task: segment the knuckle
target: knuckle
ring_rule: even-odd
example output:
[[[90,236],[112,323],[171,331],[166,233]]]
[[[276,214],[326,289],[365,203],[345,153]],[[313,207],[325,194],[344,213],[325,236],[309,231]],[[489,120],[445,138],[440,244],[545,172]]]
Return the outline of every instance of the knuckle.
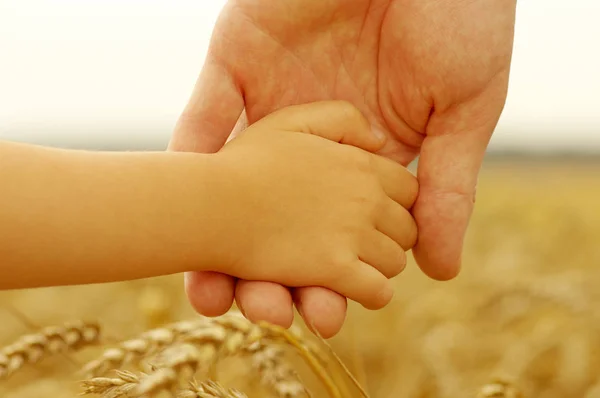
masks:
[[[346,270],[351,267],[351,266],[356,259],[356,256],[354,252],[350,250],[349,251],[347,247],[343,250],[337,251],[331,255],[330,259],[330,263],[337,269]]]
[[[407,262],[407,258],[406,254],[403,250],[399,250],[397,254],[396,253],[390,262],[391,266],[387,271],[385,275],[388,278],[392,278],[397,276],[405,269]]]
[[[362,111],[351,103],[347,101],[338,100],[335,105],[339,116],[343,118],[344,124],[346,126],[352,126],[352,130],[355,132],[366,133],[371,131],[371,125]]]
[[[326,275],[327,282],[339,282],[341,277],[347,275],[356,259],[356,255],[351,251],[347,249],[347,244],[340,245],[345,249],[336,250],[329,252],[326,258],[325,264],[327,264],[327,270],[324,274]]]
[[[372,154],[358,150],[356,153],[356,160],[357,166],[359,170],[368,174],[373,177],[377,176],[376,171],[375,158]]]
[[[373,310],[379,310],[387,306],[391,301],[393,297],[393,290],[390,282],[386,278],[382,278],[373,283],[373,293],[368,303],[362,305],[368,309]]]
[[[363,115],[358,108],[348,101],[343,100],[339,100],[335,102],[340,112],[344,117],[354,121],[363,120],[364,116]]]
[[[347,148],[353,151],[349,153],[350,163],[354,171],[361,180],[361,185],[355,185],[369,191],[377,190],[383,192],[383,189],[378,175],[377,175],[374,163],[373,158],[370,154],[353,147]]]
[[[368,187],[368,192],[364,194],[368,197],[368,202],[365,203],[369,206],[368,210],[368,214],[369,218],[373,223],[377,223],[378,220],[385,216],[387,212],[388,202],[387,197],[382,193],[377,184],[373,184],[372,186]]]
[[[355,202],[359,204],[363,209],[363,213],[366,209],[370,214],[378,205],[378,201],[375,195],[374,196],[372,190],[365,186],[364,188],[355,195]]]
[[[382,207],[378,195],[371,190],[367,189],[360,192],[355,196],[355,203],[357,207],[356,214],[353,218],[353,222],[361,229],[355,229],[348,232],[351,232],[353,236],[360,236],[367,232],[371,231],[380,216]],[[369,229],[365,232],[365,227]]]
[[[347,145],[340,148],[340,152],[345,158],[346,166],[347,170],[353,170],[351,172],[365,174],[377,179],[376,167],[374,155],[364,150],[354,146]]]

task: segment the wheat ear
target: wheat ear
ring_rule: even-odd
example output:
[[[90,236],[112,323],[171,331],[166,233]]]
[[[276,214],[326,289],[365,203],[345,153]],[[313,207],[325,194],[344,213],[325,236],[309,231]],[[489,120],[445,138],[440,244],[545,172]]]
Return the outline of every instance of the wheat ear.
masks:
[[[512,383],[507,380],[501,379],[497,379],[483,386],[477,394],[477,398],[523,398],[523,396],[520,392]]]
[[[195,381],[191,382],[189,388],[181,391],[178,395],[178,398],[247,398],[247,395],[234,389],[226,389],[218,383],[211,380],[200,383]]]
[[[108,349],[98,358],[85,365],[82,372],[88,377],[103,376],[111,369],[120,368],[129,364],[140,365],[141,360],[146,360],[179,342],[190,342],[199,348],[201,360],[200,366],[207,372],[212,369],[219,356],[228,356],[240,353],[249,356],[255,369],[259,372],[263,383],[273,389],[278,396],[294,398],[303,395],[305,388],[283,356],[283,349],[273,344],[263,344],[256,340],[261,337],[262,333],[255,334],[261,329],[234,312],[219,318],[200,318],[195,320],[179,322],[145,332],[136,338],[122,342],[117,347]],[[248,343],[251,339],[255,344]]]
[[[33,334],[24,335],[11,344],[0,349],[0,379],[6,378],[27,364],[34,364],[38,362],[46,356],[52,355],[68,351],[75,351],[87,346],[97,343],[100,333],[100,329],[98,324],[91,322],[77,321],[63,324],[59,326],[52,326],[44,328],[38,332]]]
[[[204,327],[204,319],[179,322],[159,328],[146,331],[136,338],[120,342],[117,347],[106,349],[100,357],[87,363],[82,369],[82,373],[89,377],[104,375],[112,369],[119,368],[131,363],[136,363],[140,360],[155,354],[178,341],[181,341],[182,336],[191,331],[200,328]]]
[[[84,381],[84,392],[81,394],[98,394],[105,398],[126,398],[150,397],[162,390],[169,390],[179,398],[248,398],[245,394],[233,389],[226,389],[218,383],[211,380],[199,383],[195,381],[190,382],[188,388],[175,392],[172,386],[177,376],[171,369],[163,369],[155,372],[156,378],[152,381],[148,381],[149,375],[143,374],[139,376],[129,371],[116,371],[116,378],[99,377]]]
[[[269,352],[266,348],[279,344],[291,345],[303,358],[325,385],[331,396],[335,398],[341,397],[338,388],[324,368],[318,353],[303,342],[302,338],[282,328],[266,323],[253,324],[237,313],[231,313],[215,318],[200,318],[194,321],[180,322],[146,332],[138,338],[121,343],[117,348],[109,349],[99,358],[87,364],[84,368],[85,372],[94,376],[101,376],[111,369],[121,367],[126,364],[133,363],[140,365],[140,361],[155,354],[164,358],[160,353],[168,347],[178,343],[188,343],[200,349],[201,364],[196,367],[207,367],[210,376],[219,358],[239,354],[243,354],[251,357],[256,368],[261,372],[262,380],[266,383],[281,397],[296,398],[306,393],[306,389],[297,378],[291,368],[285,366],[281,359],[275,360],[274,352]]]

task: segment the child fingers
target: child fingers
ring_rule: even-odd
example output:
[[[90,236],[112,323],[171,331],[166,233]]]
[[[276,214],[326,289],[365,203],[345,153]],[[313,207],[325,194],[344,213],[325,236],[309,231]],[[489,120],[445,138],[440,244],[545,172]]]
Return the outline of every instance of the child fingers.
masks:
[[[331,289],[360,304],[367,309],[376,310],[383,308],[390,302],[393,296],[393,288],[390,281],[374,267],[362,261],[357,258],[354,263],[350,265],[350,270],[338,276],[332,284]]]
[[[382,148],[385,141],[385,136],[374,131],[365,117],[358,109],[348,102],[342,101],[321,101],[282,108],[256,123],[267,124],[275,129],[312,134],[333,141],[354,146],[370,152],[375,152]]]
[[[377,217],[375,224],[376,229],[393,240],[405,250],[410,250],[416,244],[417,238],[417,225],[413,217],[409,211],[392,200],[388,200]]]
[[[392,278],[398,275],[406,267],[406,254],[403,248],[396,242],[386,235],[377,230],[373,230],[361,240],[361,247],[359,252],[359,256],[361,260],[373,266],[388,278]]]
[[[387,158],[380,156],[371,154],[372,165],[380,180],[384,192],[392,199],[407,209],[411,208],[416,200],[418,192],[418,185],[416,177],[407,169],[401,165]]]

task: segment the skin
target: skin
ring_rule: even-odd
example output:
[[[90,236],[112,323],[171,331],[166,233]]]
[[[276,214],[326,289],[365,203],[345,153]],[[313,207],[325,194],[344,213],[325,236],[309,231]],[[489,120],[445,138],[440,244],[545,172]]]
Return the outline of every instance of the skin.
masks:
[[[419,230],[419,238],[413,253],[420,268],[430,277],[439,280],[449,280],[459,273],[464,237],[474,205],[477,178],[487,145],[503,109],[506,98],[513,42],[516,0],[291,0],[287,1],[257,0],[229,0],[215,26],[207,58],[195,88],[174,132],[170,148],[177,151],[213,152],[219,150],[234,128],[241,112],[245,110],[236,130],[246,122],[251,123],[283,106],[327,99],[340,99],[350,101],[365,114],[373,127],[387,136],[388,140],[379,153],[405,166],[418,156],[419,195],[413,211]],[[236,281],[229,276],[210,273],[186,274],[186,287],[191,304],[204,315],[218,315],[228,310],[235,296],[248,318],[289,326],[293,319],[293,300],[306,321],[327,338],[339,332],[345,317],[345,297],[317,288],[290,289],[270,283]]]
[[[399,273],[406,263],[405,252],[416,242],[416,225],[408,209],[413,205],[418,191],[415,177],[399,164],[356,147],[377,150],[384,141],[373,134],[366,119],[350,104],[338,101],[288,107],[272,114],[250,127],[243,136],[230,143],[218,154],[92,152],[55,149],[22,144],[0,143],[0,178],[3,190],[0,199],[0,289],[117,281],[189,271],[219,271],[249,280],[266,280],[290,286],[321,286],[353,299],[368,308],[383,308],[394,294],[389,279]],[[200,183],[189,184],[190,175]]]

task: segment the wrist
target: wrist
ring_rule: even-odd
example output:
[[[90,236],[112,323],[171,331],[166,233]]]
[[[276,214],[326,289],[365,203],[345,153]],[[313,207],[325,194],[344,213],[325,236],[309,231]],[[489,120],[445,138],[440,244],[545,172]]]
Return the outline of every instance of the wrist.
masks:
[[[169,198],[167,203],[156,204],[152,222],[156,229],[156,233],[164,239],[162,246],[168,248],[172,260],[170,272],[175,273],[191,271],[212,271],[231,274],[239,261],[240,255],[250,248],[245,246],[250,240],[244,238],[252,238],[244,230],[248,222],[248,207],[244,205],[244,191],[236,171],[240,169],[235,158],[227,157],[221,153],[206,154],[168,152],[164,154],[164,167],[160,168],[163,177],[154,178],[156,189],[163,193]]]
[[[248,167],[245,163],[240,164],[240,158],[236,156],[226,156],[224,152],[219,152],[212,154],[203,155],[203,159],[191,159],[201,162],[202,176],[194,178],[202,184],[195,184],[187,178],[188,184],[192,184],[191,190],[200,190],[192,193],[192,197],[202,197],[202,202],[194,203],[195,209],[191,213],[201,215],[195,222],[195,233],[198,237],[198,241],[195,247],[198,251],[195,254],[196,261],[190,270],[219,272],[236,276],[236,267],[240,265],[242,256],[250,251],[253,237],[252,229],[253,217],[255,213],[253,206],[256,199],[249,195],[255,188],[247,175],[240,175],[243,169]]]
[[[198,271],[224,271],[224,263],[223,242],[228,238],[229,228],[225,221],[226,217],[227,203],[231,195],[227,194],[227,178],[216,154],[166,153],[165,156],[169,158],[166,162],[168,173],[168,187],[164,188],[170,203],[162,207],[167,214],[157,215],[163,219],[154,221],[159,230],[167,228],[161,232],[156,231],[168,239],[173,251],[175,272]]]

